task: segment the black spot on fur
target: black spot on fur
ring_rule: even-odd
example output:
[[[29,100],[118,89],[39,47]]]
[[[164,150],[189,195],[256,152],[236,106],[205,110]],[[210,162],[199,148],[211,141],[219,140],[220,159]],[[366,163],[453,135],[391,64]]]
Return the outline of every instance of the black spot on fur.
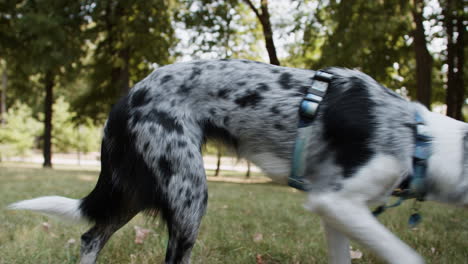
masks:
[[[281,124],[278,123],[274,125],[274,128],[278,130],[283,130],[286,128]]]
[[[143,151],[146,152],[147,152],[150,144],[150,142],[146,142],[143,147]]]
[[[176,105],[176,100],[174,99],[173,98],[170,102],[170,106],[173,107]]]
[[[246,85],[246,82],[243,81],[235,83],[239,86],[243,86]]]
[[[191,91],[192,87],[189,86],[184,83],[185,84],[180,85],[178,90],[177,93],[180,94],[185,94]]]
[[[173,76],[171,75],[165,75],[161,80],[160,84],[162,85],[173,79]]]
[[[179,148],[183,148],[187,146],[187,142],[182,140],[179,140],[177,143]]]
[[[344,176],[349,177],[360,166],[369,160],[373,154],[373,150],[370,146],[370,141],[376,130],[376,122],[372,114],[375,103],[371,99],[368,90],[368,85],[363,79],[356,78],[348,78],[336,79],[331,82],[329,90],[323,101],[324,109],[323,113],[324,129],[324,136],[328,143],[330,148],[336,153],[336,162],[344,168]],[[343,86],[350,87],[343,92]]]
[[[270,108],[270,112],[275,115],[279,114],[280,112],[277,106],[273,106]]]
[[[166,148],[165,152],[167,153],[171,152],[172,148],[172,144],[168,143],[166,146]]]
[[[220,89],[217,94],[218,97],[224,99],[228,99],[229,95],[231,92],[231,90],[229,89]]]
[[[209,112],[212,116],[216,114],[216,110],[214,108],[210,108],[209,111]]]
[[[285,72],[280,75],[278,82],[280,84],[281,88],[286,89],[290,89],[292,86],[292,75],[290,73],[286,72]]]
[[[195,66],[192,70],[191,77],[190,75],[189,80],[193,80],[199,76],[200,74],[201,76],[202,70],[200,68],[196,67]]]
[[[258,103],[264,99],[257,91],[253,91],[249,90],[243,95],[242,96],[237,98],[234,102],[238,105],[243,108],[248,106],[253,107],[255,107]]]
[[[149,128],[149,132],[152,134],[155,134],[156,130],[156,129],[152,124]]]
[[[266,92],[270,90],[270,88],[267,84],[263,83],[259,83],[257,86],[257,90],[261,91],[262,92]]]
[[[159,111],[153,108],[150,112],[141,119],[141,122],[151,122],[149,123],[155,122],[159,124],[161,126],[168,132],[176,132],[179,134],[183,134],[183,127],[177,122],[176,118],[164,111]]]
[[[228,125],[229,121],[230,121],[230,117],[229,116],[225,116],[223,119],[223,123],[226,125]]]
[[[272,68],[271,73],[276,74],[280,72],[280,70],[278,69],[273,69]]]
[[[171,160],[167,159],[167,157],[163,155],[158,160],[158,168],[162,178],[167,179],[171,177],[174,174],[173,167]]]
[[[139,107],[145,105],[150,102],[151,98],[148,97],[148,90],[146,87],[144,88],[139,89],[133,93],[132,98],[132,102],[131,100],[132,107]]]

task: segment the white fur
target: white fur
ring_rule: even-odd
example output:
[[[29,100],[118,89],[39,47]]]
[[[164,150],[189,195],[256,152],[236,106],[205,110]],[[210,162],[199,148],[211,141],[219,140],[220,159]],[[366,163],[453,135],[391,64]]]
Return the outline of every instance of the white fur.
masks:
[[[349,239],[342,233],[335,229],[331,226],[325,222],[323,224],[324,226],[326,237],[328,249],[328,264],[351,264],[351,258],[349,249],[350,249],[349,243]]]
[[[428,176],[433,184],[437,187],[438,193],[434,195],[430,193],[425,197],[429,200],[436,200],[442,202],[448,202],[447,197],[456,190],[459,185],[466,184],[467,179],[462,179],[463,161],[463,140],[464,134],[468,129],[466,123],[461,122],[433,112],[425,111],[425,118],[431,134],[433,138],[432,143],[432,154],[428,162]]]
[[[68,221],[77,222],[82,221],[83,217],[79,209],[80,200],[76,199],[72,199],[64,197],[58,196],[45,196],[33,199],[20,201],[9,205],[7,208],[14,210],[27,210],[39,212],[48,215],[54,216]]]

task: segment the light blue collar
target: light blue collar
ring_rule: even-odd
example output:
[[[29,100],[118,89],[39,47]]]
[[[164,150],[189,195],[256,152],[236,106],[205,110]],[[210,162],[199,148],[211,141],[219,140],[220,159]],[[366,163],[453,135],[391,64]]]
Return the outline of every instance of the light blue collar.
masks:
[[[298,130],[293,154],[292,161],[291,173],[288,179],[288,185],[294,188],[304,191],[308,191],[310,185],[307,181],[304,174],[305,172],[306,156],[304,147],[309,145],[308,142],[312,136],[312,123],[318,111],[320,104],[328,89],[329,84],[333,76],[330,74],[323,71],[317,71],[313,77],[313,81],[302,101],[299,108],[299,117]]]

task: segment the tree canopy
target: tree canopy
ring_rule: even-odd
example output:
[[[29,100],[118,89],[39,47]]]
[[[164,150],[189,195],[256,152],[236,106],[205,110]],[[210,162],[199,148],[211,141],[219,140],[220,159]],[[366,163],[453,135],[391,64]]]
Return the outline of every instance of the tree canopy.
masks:
[[[333,66],[356,68],[369,74],[386,86],[430,106],[434,104],[447,104],[447,115],[463,120],[462,110],[466,103],[465,81],[468,73],[465,59],[468,49],[465,43],[468,20],[467,8],[463,1],[451,0],[372,1],[300,0],[271,1],[265,0],[156,0],[143,1],[101,0],[70,1],[46,0],[7,0],[0,3],[0,69],[2,78],[0,84],[0,121],[11,118],[10,109],[24,113],[44,123],[44,130],[41,136],[29,135],[40,140],[46,159],[50,159],[52,144],[64,151],[67,147],[57,146],[59,134],[69,134],[84,126],[92,131],[103,123],[113,103],[153,69],[177,61],[201,58],[242,58],[267,61],[274,64],[315,69]],[[54,103],[62,106],[61,110],[70,113],[60,124],[68,124],[71,128],[57,127],[54,133]],[[18,107],[16,101],[29,105],[30,112]]]

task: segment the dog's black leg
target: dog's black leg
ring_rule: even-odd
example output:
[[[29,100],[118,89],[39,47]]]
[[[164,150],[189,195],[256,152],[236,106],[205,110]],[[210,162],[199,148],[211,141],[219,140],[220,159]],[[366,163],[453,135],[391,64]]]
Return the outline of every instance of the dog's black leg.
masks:
[[[94,264],[100,251],[112,235],[119,229],[135,216],[137,212],[133,213],[129,213],[126,217],[124,217],[117,219],[117,218],[111,223],[96,223],[94,226],[81,236],[81,249],[80,264]]]

